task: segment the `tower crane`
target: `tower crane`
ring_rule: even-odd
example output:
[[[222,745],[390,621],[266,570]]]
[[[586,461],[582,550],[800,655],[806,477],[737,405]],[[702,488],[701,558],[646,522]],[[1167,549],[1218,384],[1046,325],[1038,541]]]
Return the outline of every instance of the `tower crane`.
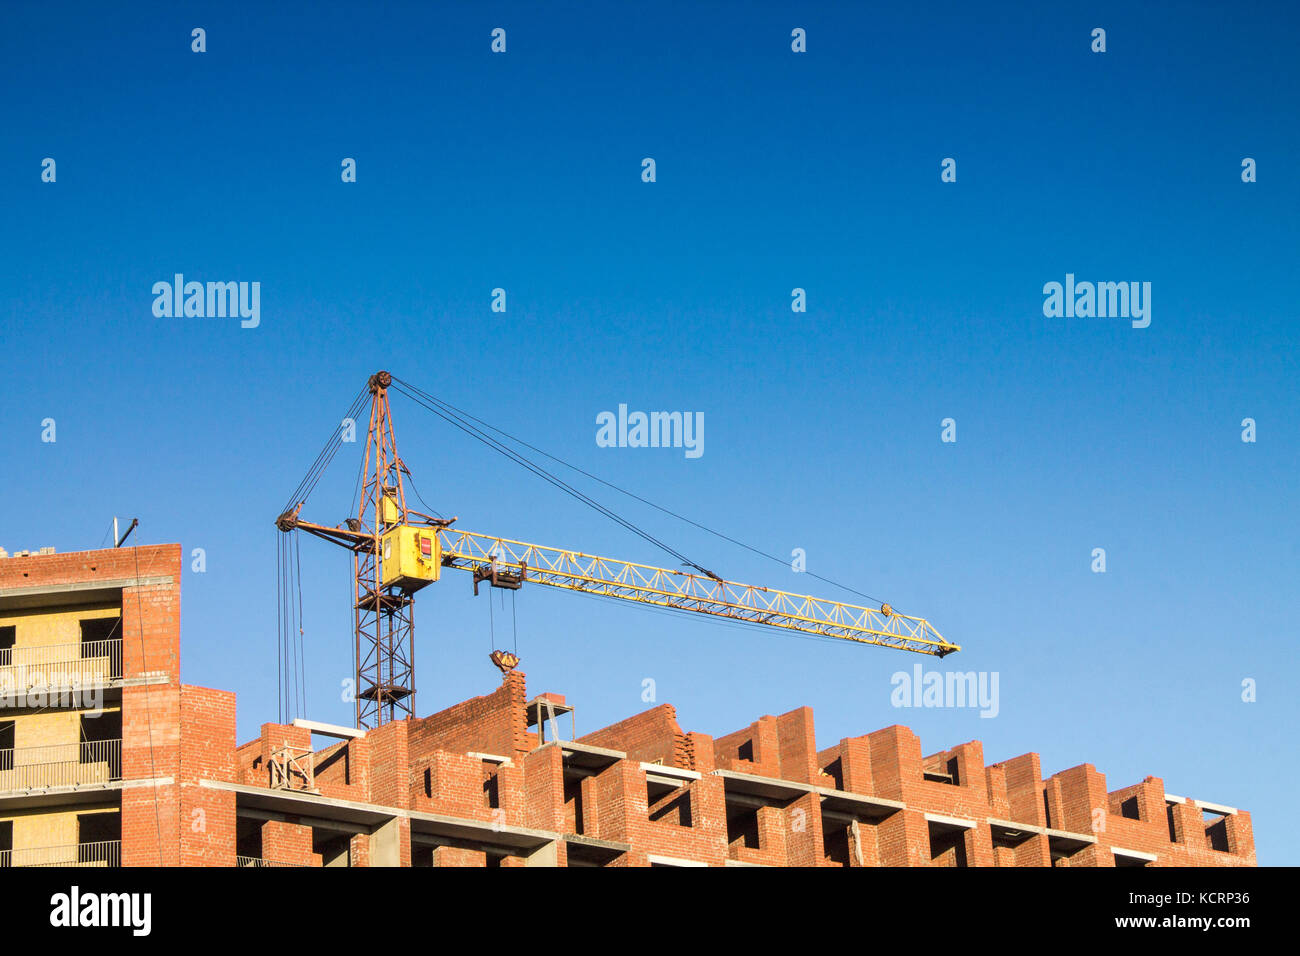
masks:
[[[888,604],[868,607],[728,581],[695,564],[692,573],[452,528],[457,519],[427,515],[408,506],[405,488],[411,474],[397,452],[389,394],[394,377],[382,370],[369,377],[366,389],[370,396],[368,437],[355,511],[343,524],[331,527],[306,520],[300,514],[306,499],[294,501],[274,522],[281,532],[304,531],[349,550],[353,557],[354,600],[355,726],[367,728],[414,714],[414,595],[421,589],[440,580],[444,569],[468,572],[476,595],[481,584],[515,591],[528,583],[735,620],[795,632],[893,648],[941,657],[961,648],[945,640],[926,619],[898,613]],[[497,650],[492,659],[505,672],[518,663],[517,657]],[[327,446],[313,467],[317,479],[324,466]],[[364,391],[352,407],[363,408]]]

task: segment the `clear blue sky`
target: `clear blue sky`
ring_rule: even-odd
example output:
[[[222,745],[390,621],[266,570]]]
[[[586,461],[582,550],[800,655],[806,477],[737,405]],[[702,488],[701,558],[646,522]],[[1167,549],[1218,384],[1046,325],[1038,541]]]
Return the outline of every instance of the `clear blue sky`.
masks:
[[[136,540],[205,548],[208,568],[183,580],[184,680],[238,691],[241,740],[276,715],[275,516],[365,377],[381,367],[651,499],[780,556],[803,547],[811,569],[928,618],[964,651],[945,660],[772,634],[529,587],[518,595],[518,643],[531,690],[567,693],[583,733],[640,710],[645,677],[688,729],[723,735],[765,714],[813,705],[821,746],[899,722],[915,729],[927,754],[978,737],[989,762],[1037,750],[1048,773],[1091,761],[1114,790],[1154,773],[1174,792],[1253,810],[1261,862],[1300,863],[1294,827],[1298,528],[1297,131],[1296,13],[1292,5],[917,5],[867,10],[856,5],[547,4],[291,5],[7,5],[0,17],[0,306],[3,310],[0,546],[96,548],[115,514],[142,519]],[[656,563],[672,561],[397,397],[399,447],[430,504],[476,530]],[[487,601],[454,576],[417,599],[420,712],[493,689]],[[348,573],[342,551],[303,540],[310,716],[348,723],[337,688],[351,666]],[[590,486],[584,488],[727,578],[853,598]],[[890,676],[915,664],[999,673],[1000,713],[892,708]],[[193,279],[261,282],[261,324],[153,317],[151,286],[179,271]],[[1065,277],[1152,282],[1152,322],[1044,318],[1042,285]],[[595,417],[618,406],[703,412],[706,451],[597,448]],[[305,513],[331,525],[349,513],[359,444],[340,457]],[[207,53],[190,52],[191,28],[207,29]],[[807,29],[808,53],[790,52],[792,28]],[[942,158],[957,159],[958,182],[940,183]],[[358,182],[340,182],[342,158],[358,160]],[[507,289],[507,313],[489,311],[492,288]],[[1258,183],[1241,182],[1242,157],[1258,161]],[[496,26],[507,29],[507,54],[488,51]],[[791,313],[792,288],[807,289],[808,312]],[[657,183],[641,182],[642,158],[657,160]],[[57,160],[57,182],[41,183],[42,158]],[[1107,53],[1089,51],[1096,26],[1107,29]],[[939,441],[945,417],[957,420],[957,443]],[[1258,442],[1240,441],[1244,417],[1257,421]],[[1090,571],[1096,547],[1107,549],[1107,573]],[[56,419],[57,442],[40,441],[44,418]],[[1257,680],[1257,702],[1242,702],[1242,680]]]

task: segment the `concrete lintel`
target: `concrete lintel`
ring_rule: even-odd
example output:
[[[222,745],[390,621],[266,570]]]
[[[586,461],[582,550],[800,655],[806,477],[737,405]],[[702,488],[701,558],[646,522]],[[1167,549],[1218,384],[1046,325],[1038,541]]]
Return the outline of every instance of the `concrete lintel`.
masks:
[[[976,828],[978,824],[976,820],[949,816],[935,813],[925,812],[924,819],[928,822],[964,829],[972,829]]]
[[[711,774],[722,778],[727,791],[774,800],[792,800],[809,793],[817,792],[819,788],[813,785],[716,768]]]
[[[1155,862],[1158,858],[1157,854],[1112,846],[1111,851],[1114,855],[1149,862]]]
[[[125,687],[135,687],[168,684],[172,682],[172,676],[164,671],[150,671],[121,679],[121,685]]]
[[[376,828],[363,823],[343,821],[326,817],[296,812],[276,811],[260,807],[242,806],[237,809],[237,816],[242,819],[270,821],[300,825],[352,835],[369,834]]]
[[[1166,802],[1171,803],[1182,804],[1187,802],[1187,798],[1172,794],[1166,793],[1165,798]]]
[[[537,752],[549,747],[559,747],[564,757],[565,764],[579,770],[602,770],[620,760],[628,759],[625,752],[572,741],[549,741],[532,752]]]
[[[702,779],[702,774],[697,771],[666,766],[641,761],[640,766],[642,770],[646,772],[648,777],[654,777],[667,778],[664,782],[696,781]]]
[[[273,790],[268,788],[207,779],[200,781],[200,786],[235,792],[238,806],[264,810],[294,816],[310,816],[325,820],[376,827],[394,818],[408,816],[410,812],[400,808],[390,807],[290,790]]]
[[[1096,844],[1098,841],[1095,835],[1072,832],[1048,827],[1045,831],[1050,840],[1055,840],[1063,842],[1071,842],[1083,844]]]
[[[631,844],[622,842],[575,834],[566,834],[563,838],[567,844],[607,850],[617,853],[624,853],[631,850]]]
[[[1234,815],[1238,813],[1237,808],[1201,800],[1193,800],[1194,805],[1201,810],[1226,816],[1230,815]]]
[[[678,867],[705,867],[709,864],[705,862],[661,855],[649,854],[646,861],[652,865],[656,865]]]
[[[495,763],[502,766],[510,767],[514,765],[512,758],[505,756],[473,751],[469,751],[466,755],[481,761]]]
[[[560,839],[560,835],[552,832],[421,811],[412,810],[407,813],[410,819],[413,838],[419,833],[435,838],[474,841],[486,846],[511,849],[533,849]]]
[[[0,610],[23,609],[57,606],[85,605],[98,603],[120,601],[122,588],[158,585],[172,585],[174,581],[171,575],[156,575],[137,578],[108,579],[18,587],[0,588]]]
[[[118,799],[123,786],[121,782],[68,786],[5,791],[0,792],[0,812],[43,807],[87,805],[110,802]]]
[[[341,739],[357,739],[365,737],[366,731],[364,730],[310,720],[302,718],[294,718],[293,726],[308,730],[315,734]]]
[[[785,780],[717,768],[712,774],[723,778],[726,791],[726,799],[751,806],[755,800],[776,801],[789,801],[810,793],[819,795],[821,805],[826,809],[842,816],[861,817],[878,820],[905,808],[905,804],[900,801],[839,790],[802,782]]]
[[[1047,831],[1045,827],[996,818],[990,817],[985,819],[992,828],[1004,831],[1023,832],[1045,835]]]
[[[866,817],[874,819],[881,819],[906,808],[906,804],[901,801],[820,787],[814,787],[815,792],[821,794],[823,808],[857,817]]]

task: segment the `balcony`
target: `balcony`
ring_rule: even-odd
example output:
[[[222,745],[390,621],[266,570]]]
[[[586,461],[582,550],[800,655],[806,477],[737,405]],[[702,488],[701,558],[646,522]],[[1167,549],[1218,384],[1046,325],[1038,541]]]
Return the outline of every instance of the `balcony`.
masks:
[[[51,847],[0,850],[0,868],[41,867],[119,867],[121,863],[121,842],[116,840]]]
[[[57,788],[74,788],[88,785],[113,783],[122,780],[121,739],[0,750],[0,794]]]
[[[23,646],[0,649],[0,693],[7,692],[23,695],[35,689],[45,692],[113,684],[122,680],[122,639],[107,639],[54,645]]]

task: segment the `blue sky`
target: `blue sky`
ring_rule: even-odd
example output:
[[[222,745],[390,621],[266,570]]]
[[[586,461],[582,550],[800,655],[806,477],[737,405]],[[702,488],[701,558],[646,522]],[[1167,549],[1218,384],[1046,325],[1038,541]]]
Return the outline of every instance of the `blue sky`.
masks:
[[[531,690],[567,693],[581,734],[640,710],[645,677],[688,729],[723,735],[764,714],[814,706],[820,745],[903,722],[930,753],[978,737],[990,762],[1037,750],[1047,773],[1090,761],[1115,789],[1157,774],[1171,792],[1251,809],[1261,863],[1296,863],[1300,841],[1293,828],[1297,534],[1297,239],[1295,11],[1288,6],[1072,4],[978,9],[954,3],[869,11],[856,5],[660,4],[634,12],[614,4],[358,5],[6,5],[0,36],[1,373],[1,546],[96,548],[115,514],[141,518],[137,539],[205,549],[208,568],[183,580],[183,679],[238,692],[241,740],[276,715],[275,516],[367,375],[381,367],[611,481],[773,554],[804,548],[810,569],[927,617],[964,651],[945,660],[773,634],[528,587],[517,596],[518,644]],[[396,397],[398,444],[428,502],[469,529],[671,566],[671,559]],[[417,599],[420,712],[493,689],[487,601],[453,576]],[[337,689],[351,666],[348,573],[342,551],[303,541],[310,717],[349,722]],[[592,486],[583,488],[724,577],[850,600],[845,594]],[[916,664],[999,673],[1000,711],[892,708],[890,676]],[[1150,281],[1153,321],[1044,318],[1042,286],[1069,273],[1096,281]],[[191,279],[261,282],[261,321],[153,317],[151,286],[179,271]],[[618,407],[703,412],[706,451],[597,448],[595,417]],[[348,515],[360,445],[343,452],[304,513],[330,525]],[[507,53],[489,52],[492,28],[507,29]],[[790,52],[792,28],[807,29],[808,53]],[[940,183],[942,158],[957,159],[957,183]],[[207,53],[190,52],[191,28],[207,30]],[[357,159],[358,182],[340,182],[342,158]],[[1242,158],[1258,161],[1258,183],[1241,182]],[[1107,29],[1107,52],[1090,52],[1092,28]],[[807,289],[808,312],[791,312],[792,288]],[[507,289],[507,313],[489,310],[494,287]],[[957,420],[957,443],[939,441],[945,417]],[[57,182],[41,182],[42,158],[57,160]],[[641,182],[642,158],[657,160],[657,182]],[[1257,420],[1258,441],[1240,441],[1244,417]],[[56,419],[57,442],[41,442],[42,419]],[[1106,574],[1090,571],[1096,547],[1106,548]]]

